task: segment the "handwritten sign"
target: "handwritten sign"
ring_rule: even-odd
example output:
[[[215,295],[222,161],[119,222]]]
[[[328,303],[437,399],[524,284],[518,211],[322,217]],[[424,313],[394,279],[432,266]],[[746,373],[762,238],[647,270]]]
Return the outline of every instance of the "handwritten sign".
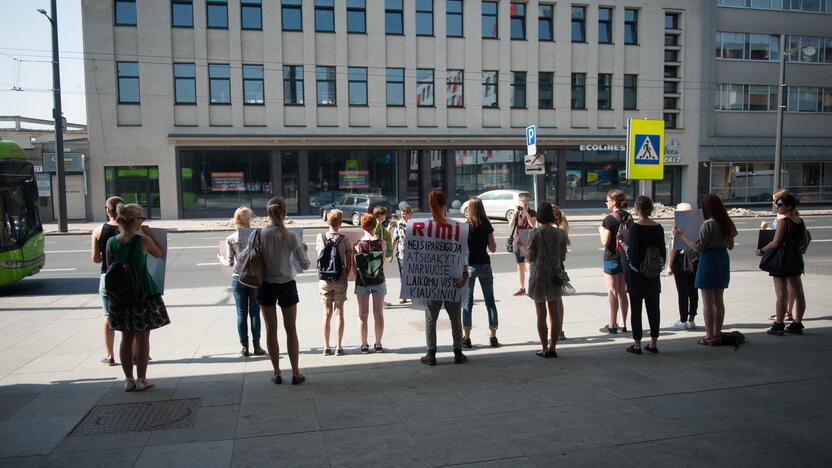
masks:
[[[444,223],[423,219],[415,220],[411,219],[407,224],[407,233],[404,251],[403,275],[400,298],[411,299],[415,302],[422,303],[436,300],[462,302],[467,290],[455,287],[455,280],[463,277],[463,268],[468,262],[468,224],[451,221]]]

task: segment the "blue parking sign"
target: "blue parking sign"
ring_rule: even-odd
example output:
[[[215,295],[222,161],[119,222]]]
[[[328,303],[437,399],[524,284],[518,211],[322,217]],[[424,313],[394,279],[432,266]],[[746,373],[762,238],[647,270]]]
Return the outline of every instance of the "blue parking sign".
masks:
[[[536,125],[532,125],[525,128],[526,132],[527,146],[537,145],[536,144]]]

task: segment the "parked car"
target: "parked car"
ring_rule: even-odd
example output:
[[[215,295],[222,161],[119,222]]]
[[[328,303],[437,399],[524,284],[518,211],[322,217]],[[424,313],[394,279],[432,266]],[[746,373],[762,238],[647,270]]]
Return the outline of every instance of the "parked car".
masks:
[[[379,205],[384,206],[387,210],[386,219],[389,220],[390,216],[395,213],[395,209],[385,196],[374,194],[345,194],[338,198],[332,203],[320,206],[322,220],[326,220],[326,216],[329,210],[337,208],[343,212],[345,221],[350,223],[355,226],[360,225],[360,219],[363,214],[370,213]]]
[[[519,204],[519,199],[521,195],[529,196],[529,192],[520,190],[492,190],[480,194],[479,197],[482,201],[486,214],[489,218],[500,218],[509,221],[514,214],[516,208]],[[469,201],[465,200],[460,209],[460,213],[467,217]]]
[[[321,207],[332,204],[336,200],[340,197],[347,194],[346,192],[335,190],[337,191],[329,191],[321,192],[314,198],[310,200],[310,206],[321,209]]]

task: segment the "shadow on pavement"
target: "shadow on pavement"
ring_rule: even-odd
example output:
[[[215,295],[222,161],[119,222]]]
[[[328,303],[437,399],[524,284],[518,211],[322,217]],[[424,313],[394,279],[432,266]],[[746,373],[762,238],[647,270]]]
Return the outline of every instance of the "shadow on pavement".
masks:
[[[98,291],[100,279],[99,277],[77,277],[55,278],[56,277],[44,278],[35,277],[28,278],[6,286],[0,286],[0,296],[6,296],[18,294],[24,294],[30,296],[75,295],[80,294],[88,294],[91,292]]]

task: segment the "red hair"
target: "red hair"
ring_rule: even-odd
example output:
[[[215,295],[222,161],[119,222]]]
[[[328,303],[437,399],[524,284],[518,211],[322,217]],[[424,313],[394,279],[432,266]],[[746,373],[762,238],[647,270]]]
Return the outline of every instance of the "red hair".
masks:
[[[441,222],[446,221],[447,197],[444,192],[437,190],[432,190],[429,195],[428,200],[431,213],[434,220]]]
[[[713,219],[718,223],[725,238],[732,238],[737,235],[737,231],[735,225],[729,216],[722,201],[717,195],[711,193],[704,196],[702,204],[703,215],[705,219]]]

